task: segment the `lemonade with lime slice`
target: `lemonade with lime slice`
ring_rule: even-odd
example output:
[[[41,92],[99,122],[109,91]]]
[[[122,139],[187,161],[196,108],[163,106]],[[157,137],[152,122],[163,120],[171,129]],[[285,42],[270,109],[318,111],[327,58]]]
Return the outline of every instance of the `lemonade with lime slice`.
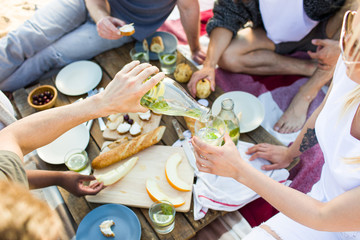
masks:
[[[142,64],[143,62],[147,62],[149,61],[147,53],[143,52],[137,52],[139,53],[135,53],[132,58],[132,60],[139,60]]]
[[[152,222],[155,230],[159,233],[162,234],[166,234],[172,231],[174,227],[175,223],[175,214],[176,212],[174,207],[170,202],[163,200],[164,201],[159,201],[154,203],[149,209],[149,215]]]
[[[175,70],[176,66],[177,52],[175,51],[173,52],[163,52],[158,54],[159,59],[161,67],[161,71],[165,73],[166,74],[172,74]]]
[[[222,142],[222,135],[218,129],[209,127],[203,127],[205,128],[201,128],[197,133],[197,135],[200,139],[208,144],[215,146],[220,146],[220,145]]]
[[[142,63],[147,62],[149,62],[149,55],[148,51],[143,49],[143,48],[139,47],[141,48],[134,48],[130,50],[130,55],[132,60],[138,60]]]
[[[89,175],[91,172],[91,167],[89,163],[88,157],[86,151],[79,149],[73,149],[66,154],[65,159],[65,164],[68,168],[70,170],[75,172],[79,172],[80,174]]]

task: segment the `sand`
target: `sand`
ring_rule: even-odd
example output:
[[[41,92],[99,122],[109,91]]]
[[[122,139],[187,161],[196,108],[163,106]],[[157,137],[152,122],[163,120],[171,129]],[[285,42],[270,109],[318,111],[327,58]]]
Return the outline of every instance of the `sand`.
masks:
[[[50,0],[1,0],[0,15],[0,38],[6,35],[10,31],[15,29],[34,14],[36,8],[38,8],[46,4]]]

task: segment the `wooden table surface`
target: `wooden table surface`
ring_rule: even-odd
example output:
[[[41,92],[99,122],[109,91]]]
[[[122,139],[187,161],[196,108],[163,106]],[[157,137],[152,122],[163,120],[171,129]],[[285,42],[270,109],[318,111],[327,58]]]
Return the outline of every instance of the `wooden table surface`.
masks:
[[[171,233],[164,235],[157,234],[153,229],[149,222],[148,209],[135,208],[131,208],[136,214],[141,222],[142,234],[141,239],[189,239],[195,236],[198,231],[221,215],[225,214],[225,212],[210,210],[202,220],[195,221],[193,217],[193,203],[189,212],[176,214],[176,220],[175,228]],[[102,67],[103,75],[101,82],[96,88],[105,87],[115,75],[123,66],[131,61],[129,54],[129,50],[133,47],[134,43],[129,43],[119,48],[108,51],[97,56],[92,60]],[[59,187],[60,192],[73,219],[73,224],[76,231],[78,225],[85,216],[93,209],[101,205],[87,202],[84,197],[76,197]],[[30,91],[37,86],[46,84],[55,85],[55,77],[47,79],[41,80],[40,83],[27,88],[23,88],[18,90],[13,93],[13,103],[16,109],[18,119],[37,112],[29,106],[26,99]],[[91,134],[90,141],[86,150],[91,160],[98,156],[101,147],[104,141],[102,134],[99,128],[98,121],[94,121],[91,130]],[[241,140],[253,143],[259,143],[264,142],[281,145],[282,144],[260,126],[256,129],[250,132],[241,134]],[[178,138],[171,122],[173,116],[163,116],[160,125],[166,125],[166,130],[160,144],[171,146]],[[65,105],[73,102],[82,97],[86,97],[86,95],[73,97],[64,95],[60,91],[55,107]],[[47,164],[35,155],[38,168],[52,170],[67,170],[65,164],[57,165]],[[217,87],[215,92],[210,95],[208,99],[211,104],[223,91]],[[186,124],[183,117],[175,117],[184,131],[186,128]],[[186,62],[191,65],[180,53],[178,57],[178,62]],[[159,66],[159,61],[151,61],[152,64]],[[197,70],[194,66],[192,70]]]

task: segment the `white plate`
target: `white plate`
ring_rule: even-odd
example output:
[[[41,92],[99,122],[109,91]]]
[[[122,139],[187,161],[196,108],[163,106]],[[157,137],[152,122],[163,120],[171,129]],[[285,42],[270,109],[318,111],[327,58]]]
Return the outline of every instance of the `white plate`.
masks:
[[[93,89],[98,85],[102,78],[102,72],[101,67],[97,64],[93,62],[89,61],[78,61],[70,64],[66,66],[57,74],[55,84],[58,90],[62,93],[66,95],[72,96],[76,96],[84,94]]]
[[[217,98],[214,102],[212,106],[212,111],[215,116],[220,112],[221,108],[221,103],[223,99],[228,98],[232,99],[234,102],[234,111],[236,115],[240,112],[242,112],[242,116],[240,120],[240,132],[245,133],[253,130],[257,128],[261,124],[264,119],[265,113],[264,108],[262,104],[258,98],[253,95],[246,92],[240,91],[234,91],[228,92],[223,94]]]
[[[156,32],[152,35],[146,38],[149,46],[149,48],[151,44],[152,38],[157,36],[161,36],[164,46],[164,51],[175,51],[177,48],[178,41],[175,35],[172,34],[167,32],[163,32],[159,31],[160,32]],[[150,60],[158,60],[158,58],[157,53],[155,53],[151,51],[149,51],[149,56]],[[142,42],[137,41],[135,44],[135,48],[139,46],[142,47]]]
[[[87,146],[89,141],[90,135],[88,130],[84,124],[81,124],[73,128],[68,131],[49,144],[37,149],[37,152],[40,158],[44,161],[51,164],[64,164],[64,158],[67,152],[71,150],[76,148],[85,149]]]

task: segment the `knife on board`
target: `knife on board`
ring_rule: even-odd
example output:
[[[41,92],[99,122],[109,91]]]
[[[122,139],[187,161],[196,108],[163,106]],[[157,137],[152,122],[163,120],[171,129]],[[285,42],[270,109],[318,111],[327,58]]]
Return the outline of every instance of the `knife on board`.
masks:
[[[172,123],[176,132],[178,136],[180,141],[181,141],[185,140],[185,138],[178,122],[174,117],[172,120]]]
[[[190,165],[194,168],[195,172],[198,172],[198,170],[196,166],[196,162],[195,155],[194,155],[192,147],[189,142],[191,140],[189,139],[184,137],[183,133],[178,122],[174,117],[172,120],[172,123],[176,132],[178,136],[185,153],[189,161]]]

